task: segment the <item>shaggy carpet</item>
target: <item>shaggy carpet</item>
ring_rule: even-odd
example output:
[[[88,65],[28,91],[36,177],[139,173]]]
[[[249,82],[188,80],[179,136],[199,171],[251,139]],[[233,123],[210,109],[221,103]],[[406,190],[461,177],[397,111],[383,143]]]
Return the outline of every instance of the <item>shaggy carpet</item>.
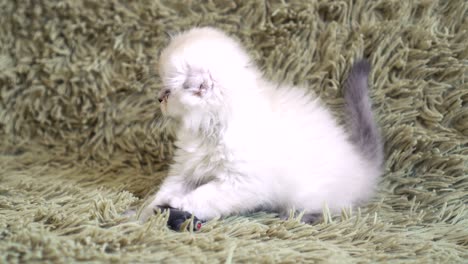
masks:
[[[36,262],[231,262],[430,263],[466,263],[468,259],[468,44],[468,4],[466,0],[381,0],[209,1],[31,0],[16,1],[0,0],[0,263]],[[375,112],[385,141],[386,167],[375,198],[365,207],[343,210],[342,215],[330,215],[324,207],[325,220],[314,225],[302,224],[296,217],[282,222],[272,214],[262,213],[211,220],[198,232],[173,232],[166,227],[167,214],[156,215],[143,225],[129,221],[121,214],[132,206],[141,207],[147,195],[156,191],[167,170],[173,150],[173,135],[161,119],[156,98],[159,82],[154,68],[159,52],[168,42],[167,33],[177,32],[198,25],[212,25],[227,31],[244,43],[269,78],[306,86],[316,91],[341,121],[343,114],[342,83],[353,61],[362,56],[367,57],[373,66],[370,81]]]

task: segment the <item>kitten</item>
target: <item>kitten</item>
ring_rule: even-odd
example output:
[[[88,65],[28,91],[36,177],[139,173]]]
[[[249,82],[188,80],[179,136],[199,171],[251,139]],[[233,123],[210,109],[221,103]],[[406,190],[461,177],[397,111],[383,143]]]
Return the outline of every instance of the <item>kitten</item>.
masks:
[[[371,196],[381,171],[383,155],[379,132],[373,119],[370,100],[367,94],[367,78],[370,68],[366,61],[361,61],[354,65],[348,78],[345,97],[349,114],[350,136],[338,124],[327,109],[312,95],[304,89],[278,85],[265,80],[240,44],[219,30],[206,27],[193,29],[174,37],[160,57],[159,71],[164,87],[159,95],[162,113],[177,124],[176,143],[177,149],[167,177],[149,205],[143,211],[139,219],[146,220],[158,206],[167,206],[187,211],[204,220],[222,216],[245,213],[260,208],[285,215],[293,208],[304,212],[312,219],[326,204],[332,212],[364,202]]]

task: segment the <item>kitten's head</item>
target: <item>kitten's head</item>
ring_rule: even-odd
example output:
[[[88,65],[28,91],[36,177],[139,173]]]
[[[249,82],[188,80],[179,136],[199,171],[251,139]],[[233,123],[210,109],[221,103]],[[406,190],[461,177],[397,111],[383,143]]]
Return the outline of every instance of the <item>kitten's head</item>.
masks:
[[[220,31],[212,28],[196,28],[175,36],[171,40],[170,44],[161,53],[159,64],[159,73],[164,86],[159,94],[159,98],[163,114],[179,120],[188,118],[201,119],[206,115],[219,114],[228,104],[230,87],[242,78],[242,74],[249,65],[249,58],[240,45],[236,41]]]

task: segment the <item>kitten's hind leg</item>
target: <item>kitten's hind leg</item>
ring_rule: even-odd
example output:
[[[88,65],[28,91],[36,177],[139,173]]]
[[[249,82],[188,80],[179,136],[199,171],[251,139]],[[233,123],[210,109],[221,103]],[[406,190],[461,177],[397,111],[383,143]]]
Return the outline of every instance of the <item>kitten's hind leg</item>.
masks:
[[[323,214],[321,213],[307,213],[303,215],[301,219],[301,222],[309,224],[315,224],[319,222],[323,219]]]
[[[323,216],[323,214],[321,213],[304,213],[301,218],[300,220],[302,223],[311,224],[315,224],[322,220]],[[293,215],[291,215],[291,211],[284,211],[279,214],[279,218],[283,220],[287,220],[291,218],[292,217],[296,218],[303,212],[296,210]]]

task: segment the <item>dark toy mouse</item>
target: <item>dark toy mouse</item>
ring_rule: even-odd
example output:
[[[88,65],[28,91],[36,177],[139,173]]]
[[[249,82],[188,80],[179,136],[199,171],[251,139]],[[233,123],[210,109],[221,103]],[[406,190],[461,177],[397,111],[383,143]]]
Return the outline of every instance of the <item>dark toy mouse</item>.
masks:
[[[181,231],[182,225],[186,220],[191,218],[192,216],[193,215],[188,212],[177,209],[169,207],[160,207],[158,208],[162,211],[169,210],[169,218],[167,223],[169,227],[170,228],[175,231]],[[199,231],[202,226],[202,221],[197,218],[197,217],[193,216],[193,231]]]

